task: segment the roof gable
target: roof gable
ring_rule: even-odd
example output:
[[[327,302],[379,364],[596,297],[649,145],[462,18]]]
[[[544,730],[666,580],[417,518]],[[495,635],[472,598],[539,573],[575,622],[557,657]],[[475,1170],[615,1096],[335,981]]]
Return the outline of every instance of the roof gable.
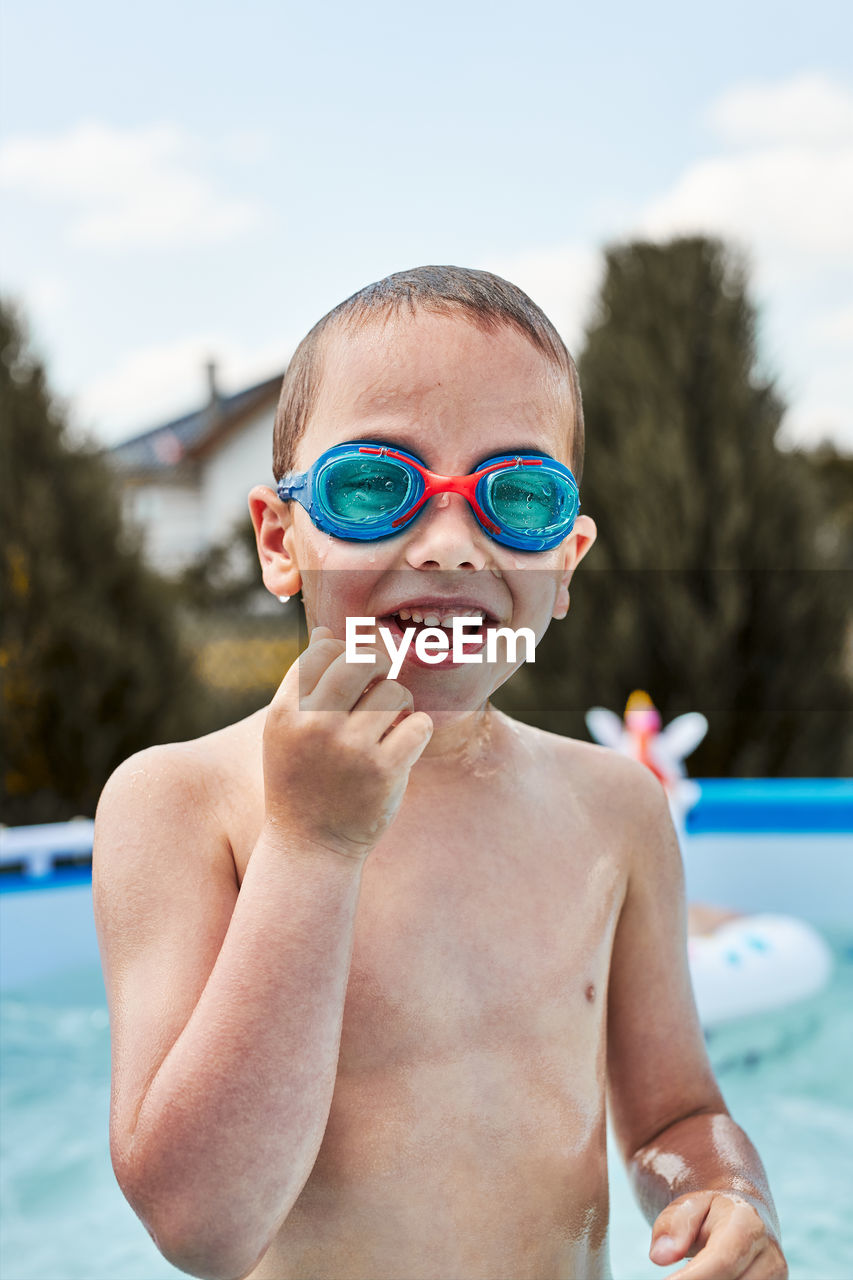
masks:
[[[183,460],[193,460],[210,454],[224,437],[228,436],[259,411],[277,403],[283,373],[229,396],[216,396],[201,409],[145,431],[107,450],[110,462],[123,472],[167,472]]]

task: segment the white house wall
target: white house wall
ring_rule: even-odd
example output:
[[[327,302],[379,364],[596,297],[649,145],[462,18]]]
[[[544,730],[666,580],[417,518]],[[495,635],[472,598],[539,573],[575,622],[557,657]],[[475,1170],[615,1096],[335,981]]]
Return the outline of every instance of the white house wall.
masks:
[[[206,545],[226,540],[238,523],[248,519],[247,495],[256,484],[272,485],[272,440],[275,409],[271,406],[227,439],[202,465],[200,503],[200,521],[201,535]]]
[[[146,559],[155,568],[166,573],[171,573],[181,568],[197,556],[203,548],[203,539],[201,530],[199,494],[194,487],[169,483],[145,483],[128,487],[124,494],[125,511],[128,518],[143,534]]]

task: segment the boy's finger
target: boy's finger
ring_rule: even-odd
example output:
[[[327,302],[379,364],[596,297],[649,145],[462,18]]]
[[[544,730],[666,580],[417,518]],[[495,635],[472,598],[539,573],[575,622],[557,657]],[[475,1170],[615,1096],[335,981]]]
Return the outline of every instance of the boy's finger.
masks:
[[[347,660],[342,642],[334,641],[343,649],[322,673],[310,695],[309,701],[303,704],[306,710],[319,711],[328,710],[349,712],[354,708],[370,684],[384,680],[392,666],[388,654],[374,649],[371,662],[355,663]],[[304,691],[300,687],[300,694],[304,697]]]
[[[729,1233],[725,1236],[715,1236],[683,1267],[672,1273],[672,1280],[748,1280],[758,1280],[761,1272],[760,1258],[755,1256],[755,1250],[750,1248],[745,1252],[741,1243]],[[760,1280],[769,1280],[769,1271]]]
[[[667,1266],[685,1256],[685,1249],[677,1244],[675,1239],[668,1234],[661,1234],[652,1243],[649,1253],[650,1259],[658,1265]]]
[[[356,739],[372,746],[376,745],[393,724],[412,711],[413,699],[410,691],[395,680],[380,679],[358,698],[349,718],[349,730]]]
[[[685,1256],[698,1236],[710,1205],[710,1197],[706,1195],[688,1196],[676,1199],[659,1214],[653,1226],[651,1247],[649,1253],[650,1259],[658,1265],[666,1266]]]
[[[376,680],[358,699],[353,709],[355,713],[365,710],[373,712],[392,708],[395,716],[404,710],[413,711],[413,697],[409,689],[397,680],[383,678]]]
[[[434,726],[431,718],[426,712],[416,711],[406,716],[386,734],[379,745],[379,749],[386,758],[391,767],[411,768],[420,756],[431,738]]]
[[[757,1278],[756,1271],[761,1272],[759,1260],[767,1240],[764,1226],[755,1210],[747,1204],[721,1205],[718,1199],[719,1209],[715,1220],[715,1206],[713,1202],[703,1226],[704,1245],[687,1264],[673,1275],[689,1280],[744,1280],[748,1276]],[[761,1280],[769,1280],[772,1269]]]
[[[332,631],[325,627],[316,627],[311,633],[309,644],[299,657],[296,664],[299,697],[303,698],[313,691],[322,675],[335,659],[345,651],[344,641],[336,640]]]

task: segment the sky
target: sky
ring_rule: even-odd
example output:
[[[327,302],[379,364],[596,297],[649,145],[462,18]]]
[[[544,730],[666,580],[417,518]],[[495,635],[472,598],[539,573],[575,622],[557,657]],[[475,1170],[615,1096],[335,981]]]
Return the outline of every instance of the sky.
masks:
[[[655,0],[643,4],[434,0],[427,6],[395,2],[149,1],[141,7],[96,0],[4,0],[0,36],[0,289],[21,307],[55,392],[66,402],[76,431],[110,444],[199,407],[206,396],[205,361],[214,359],[223,391],[234,391],[281,371],[298,340],[329,308],[371,280],[422,263],[450,263],[493,270],[520,285],[547,311],[574,352],[581,346],[608,243],[700,232],[723,236],[747,255],[759,318],[762,372],[774,378],[789,408],[778,441],[784,447],[816,445],[825,438],[853,452],[853,6],[832,0],[793,5],[781,0],[719,0],[713,7]]]

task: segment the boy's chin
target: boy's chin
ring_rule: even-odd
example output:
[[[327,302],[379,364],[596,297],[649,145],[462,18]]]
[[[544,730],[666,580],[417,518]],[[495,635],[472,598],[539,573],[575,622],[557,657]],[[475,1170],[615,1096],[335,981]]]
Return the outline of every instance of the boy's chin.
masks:
[[[482,667],[467,666],[441,672],[436,669],[411,668],[407,663],[398,679],[413,695],[414,709],[428,713],[437,727],[450,724],[481,709],[490,696],[510,676],[509,670],[498,679],[493,668],[485,674]]]

